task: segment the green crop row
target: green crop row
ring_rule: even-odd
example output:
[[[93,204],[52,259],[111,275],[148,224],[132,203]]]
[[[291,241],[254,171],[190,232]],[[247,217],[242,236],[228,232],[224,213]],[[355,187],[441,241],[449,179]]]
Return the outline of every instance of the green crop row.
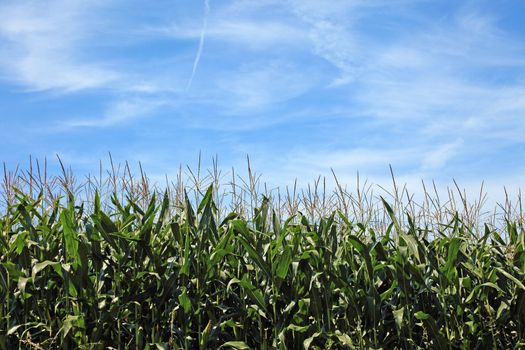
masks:
[[[159,201],[154,196],[144,206],[131,198],[123,201],[114,193],[108,206],[96,193],[89,209],[70,195],[65,204],[45,205],[41,196],[32,197],[17,191],[4,216],[0,216],[0,349],[105,349],[219,349],[312,349],[419,348],[456,349],[521,348],[525,346],[525,231],[521,224],[508,221],[502,231],[487,226],[480,232],[467,225],[457,215],[448,222],[419,228],[409,214],[401,224],[386,200],[383,205],[390,218],[390,224],[380,233],[366,223],[352,222],[340,210],[314,222],[299,212],[284,221],[272,208],[264,196],[248,220],[235,211],[219,219],[211,186],[197,206],[192,206],[187,196],[180,205],[172,202],[166,193]]]

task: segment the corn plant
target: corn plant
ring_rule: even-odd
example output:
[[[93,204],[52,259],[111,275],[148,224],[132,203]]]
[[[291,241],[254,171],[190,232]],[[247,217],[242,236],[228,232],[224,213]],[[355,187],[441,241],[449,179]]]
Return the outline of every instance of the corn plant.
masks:
[[[304,214],[298,209],[286,218],[270,196],[258,195],[250,213],[245,209],[222,214],[216,188],[180,187],[181,193],[174,196],[168,188],[162,192],[154,188],[140,192],[120,192],[116,184],[112,194],[102,193],[100,186],[94,187],[91,200],[79,199],[79,192],[66,183],[62,195],[49,196],[49,187],[39,186],[32,193],[11,185],[5,213],[0,216],[0,349],[107,349],[406,349],[521,348],[525,346],[525,230],[519,217],[507,216],[500,228],[486,222],[482,227],[458,212],[440,217],[446,221],[418,221],[410,208],[379,198],[385,218],[379,226],[364,215],[358,221],[348,206],[340,205],[314,216],[315,205]],[[346,190],[339,188],[341,200]]]

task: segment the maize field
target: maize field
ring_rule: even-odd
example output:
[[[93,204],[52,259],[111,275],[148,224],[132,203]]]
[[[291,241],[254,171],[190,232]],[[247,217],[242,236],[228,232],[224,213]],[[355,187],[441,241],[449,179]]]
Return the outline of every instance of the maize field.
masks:
[[[34,169],[23,173],[4,172],[4,205],[0,220],[0,349],[415,349],[515,349],[525,347],[525,232],[522,215],[505,215],[497,222],[474,220],[467,206],[435,206],[435,214],[428,205],[417,211],[397,200],[377,196],[373,207],[368,192],[344,201],[347,191],[339,185],[326,200],[331,205],[312,207],[308,198],[322,202],[316,189],[278,204],[272,194],[257,192],[257,180],[251,172],[245,184],[253,198],[242,202],[238,193],[225,204],[213,178],[161,189],[149,184],[144,174],[133,185],[134,176],[108,176],[96,186],[87,186],[97,181],[75,182],[72,174],[64,168],[63,174],[44,181]]]

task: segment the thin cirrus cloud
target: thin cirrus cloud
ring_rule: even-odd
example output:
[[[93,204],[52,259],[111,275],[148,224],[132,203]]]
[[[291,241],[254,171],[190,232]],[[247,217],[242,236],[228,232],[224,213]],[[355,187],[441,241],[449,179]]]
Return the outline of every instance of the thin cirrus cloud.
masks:
[[[160,100],[142,100],[124,100],[115,102],[106,109],[102,116],[88,119],[73,119],[62,121],[58,124],[57,129],[84,128],[90,127],[97,128],[103,128],[128,123],[136,119],[147,117],[162,107],[170,105],[166,101]]]
[[[429,169],[433,169],[431,170],[442,168],[447,162],[450,159],[457,153],[459,152],[464,143],[463,139],[460,138],[455,141],[438,146],[437,148],[427,153],[424,157],[422,163],[422,167],[424,170]]]
[[[272,47],[279,46],[297,47],[299,45],[305,45],[308,39],[308,34],[301,28],[285,23],[270,19],[261,20],[235,19],[227,19],[214,17],[212,21],[211,25],[206,28],[206,37],[222,42],[228,42],[234,45],[243,45],[243,48],[248,48],[255,51],[268,49]],[[202,33],[200,29],[189,23],[182,24],[178,23],[174,23],[161,26],[153,27],[146,27],[141,29],[141,34],[148,36],[163,36],[175,39],[200,39]]]
[[[305,76],[303,72],[296,65],[281,61],[266,61],[262,62],[257,62],[239,67],[238,71],[225,73],[228,75],[219,80],[218,85],[220,89],[221,93],[225,93],[231,97],[228,101],[233,108],[224,107],[230,111],[237,114],[241,113],[244,114],[250,113],[250,111],[257,112],[262,108],[284,102],[301,95],[315,84],[316,77],[319,73],[312,70],[308,76]],[[288,72],[283,75],[283,71]]]
[[[105,86],[118,79],[118,73],[102,62],[96,62],[78,57],[79,43],[87,40],[88,28],[82,26],[84,13],[90,11],[89,6],[75,2],[55,1],[48,2],[7,2],[0,6],[0,33],[5,51],[0,55],[0,59],[5,70],[4,75],[24,88],[31,91],[60,90],[68,92]]]
[[[204,41],[207,27],[209,12],[210,11],[209,0],[204,0],[204,15],[203,24],[199,38],[199,44],[196,56],[193,65],[191,75],[186,88],[188,90],[191,86],[193,80],[198,66],[204,45]]]
[[[509,151],[516,159],[524,155],[521,136],[525,131],[525,46],[520,39],[525,28],[509,24],[520,4],[511,0],[498,7],[487,1],[459,3],[418,0],[365,1],[359,0],[288,0],[181,1],[177,6],[171,1],[150,2],[109,0],[84,3],[55,0],[43,3],[32,1],[3,2],[0,8],[0,92],[15,98],[3,106],[29,117],[42,109],[49,124],[58,126],[46,131],[61,133],[71,130],[81,139],[91,129],[105,129],[109,132],[144,129],[149,132],[137,133],[131,157],[141,147],[144,155],[174,148],[176,141],[168,137],[175,130],[194,143],[183,151],[168,152],[163,158],[186,163],[189,149],[197,151],[205,139],[228,163],[239,163],[246,151],[260,159],[261,170],[293,176],[294,168],[326,174],[333,167],[348,173],[355,168],[379,178],[388,170],[388,164],[397,165],[405,178],[450,176],[453,170],[472,183],[482,178],[468,169],[496,163],[509,168]],[[67,149],[76,154],[90,152],[72,144],[61,144],[58,137],[51,150]],[[516,166],[511,182],[523,177],[522,169]],[[110,149],[123,147],[115,142]],[[24,105],[23,113],[16,103]],[[276,153],[281,159],[271,159]]]

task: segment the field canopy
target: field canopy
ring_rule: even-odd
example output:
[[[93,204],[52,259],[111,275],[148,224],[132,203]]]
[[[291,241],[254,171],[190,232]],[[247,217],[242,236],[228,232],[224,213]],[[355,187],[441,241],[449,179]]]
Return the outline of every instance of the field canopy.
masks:
[[[236,349],[303,348],[517,348],[525,345],[525,236],[521,208],[507,204],[487,222],[482,222],[481,201],[469,205],[461,194],[458,204],[451,197],[444,203],[425,194],[425,204],[417,205],[394,182],[393,203],[381,197],[376,199],[367,186],[350,193],[337,182],[333,191],[326,190],[321,179],[306,189],[286,188],[284,192],[268,191],[249,167],[247,181],[235,177],[223,185],[217,168],[203,175],[188,169],[186,184],[181,176],[164,188],[151,184],[143,171],[135,178],[126,164],[94,179],[91,175],[80,181],[64,167],[61,175],[47,177],[40,167],[25,172],[4,172],[4,211],[0,219],[0,349],[23,348],[184,348],[232,348]]]
[[[231,169],[227,171],[219,167],[217,158],[212,158],[212,166],[208,169],[202,169],[200,155],[196,168],[179,166],[179,172],[172,178],[150,179],[140,163],[135,168],[127,162],[115,164],[110,154],[108,167],[104,168],[101,160],[97,174],[76,174],[59,159],[58,168],[50,169],[46,160],[42,161],[30,159],[28,168],[7,169],[4,163],[4,174],[0,192],[0,211],[6,212],[8,205],[14,202],[17,192],[21,192],[34,199],[42,196],[42,207],[53,207],[57,201],[64,204],[71,195],[89,211],[93,209],[94,196],[97,192],[105,209],[110,210],[116,209],[111,198],[115,197],[122,203],[134,202],[146,206],[155,194],[158,202],[165,192],[169,198],[171,205],[169,209],[173,215],[183,207],[186,194],[191,205],[198,206],[209,186],[213,187],[213,199],[216,206],[216,220],[224,219],[232,211],[251,221],[255,209],[265,197],[281,221],[300,213],[314,222],[338,210],[350,220],[360,222],[377,229],[385,229],[391,222],[382,202],[383,198],[390,204],[400,225],[408,224],[407,213],[418,226],[436,228],[438,224],[448,222],[457,216],[468,226],[479,231],[486,226],[505,229],[507,221],[524,222],[524,216],[521,190],[512,197],[502,185],[503,198],[499,203],[488,197],[481,182],[477,192],[468,192],[453,181],[448,188],[440,188],[434,182],[426,183],[422,181],[420,188],[408,188],[406,184],[398,183],[391,167],[391,184],[373,184],[357,175],[355,184],[341,183],[334,172],[325,176],[319,176],[308,184],[301,179],[282,179],[292,185],[267,184],[263,177],[252,169],[249,157],[245,169]]]

